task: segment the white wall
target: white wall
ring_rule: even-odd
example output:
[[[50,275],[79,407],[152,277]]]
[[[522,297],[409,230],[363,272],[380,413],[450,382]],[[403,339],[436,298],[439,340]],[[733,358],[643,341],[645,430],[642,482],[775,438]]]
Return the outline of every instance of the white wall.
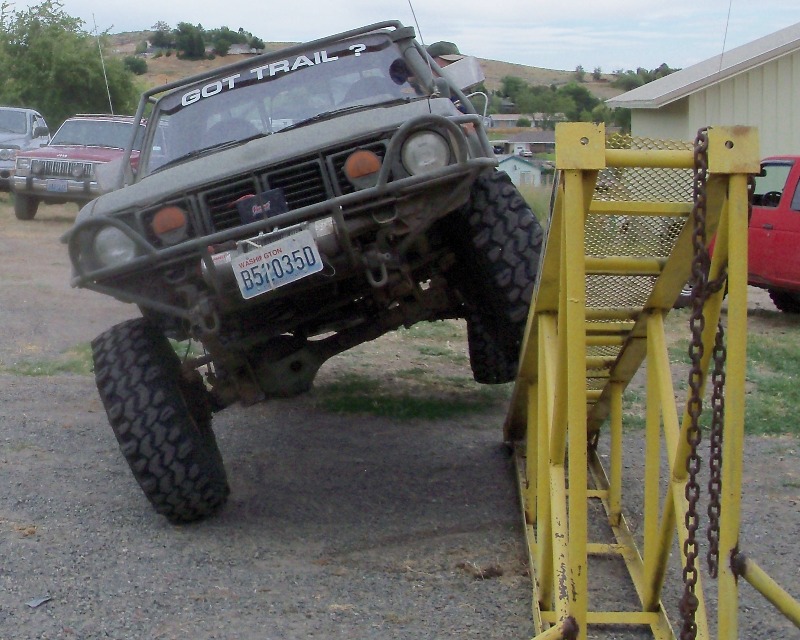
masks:
[[[800,154],[800,50],[704,89],[660,109],[636,109],[632,111],[632,132],[634,136],[668,139],[694,140],[698,129],[707,126],[727,126],[742,125],[758,127],[761,157],[779,154]]]

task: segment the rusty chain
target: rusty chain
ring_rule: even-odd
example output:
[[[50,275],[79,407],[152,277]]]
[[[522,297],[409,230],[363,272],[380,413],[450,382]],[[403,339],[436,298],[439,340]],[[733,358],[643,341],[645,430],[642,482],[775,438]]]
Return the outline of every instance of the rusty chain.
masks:
[[[712,417],[709,441],[709,466],[710,472],[708,484],[709,494],[708,514],[709,520],[707,535],[709,546],[707,557],[708,566],[711,577],[716,578],[718,574],[721,503],[722,477],[722,455],[725,402],[724,394],[726,350],[724,339],[724,331],[721,321],[718,325],[713,353],[714,367],[712,377]]]
[[[708,169],[708,144],[707,129],[701,129],[696,136],[694,150],[693,199],[692,218],[693,222],[692,301],[692,311],[690,319],[691,340],[689,351],[691,365],[689,379],[690,392],[687,407],[690,422],[686,434],[689,450],[686,460],[687,480],[685,495],[688,504],[684,519],[687,535],[683,545],[685,560],[683,571],[684,591],[680,601],[680,610],[683,622],[680,635],[681,640],[695,640],[697,631],[696,616],[698,601],[695,591],[698,578],[698,570],[695,562],[698,555],[696,533],[699,523],[697,506],[700,496],[700,487],[697,480],[700,469],[700,458],[698,449],[701,439],[699,420],[702,410],[702,366],[703,348],[702,335],[705,324],[703,309],[704,301],[707,294],[707,283],[710,260],[706,242],[706,188]]]

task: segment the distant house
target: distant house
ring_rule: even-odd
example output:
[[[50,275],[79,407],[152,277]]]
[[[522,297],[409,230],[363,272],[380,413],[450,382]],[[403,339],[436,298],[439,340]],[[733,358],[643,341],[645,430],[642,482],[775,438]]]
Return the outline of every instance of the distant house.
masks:
[[[509,141],[517,152],[520,150],[529,151],[533,153],[551,153],[555,152],[555,132],[552,130],[533,130],[533,129],[510,136]]]
[[[515,155],[530,155],[542,153],[554,153],[555,149],[555,135],[554,131],[542,131],[530,129],[530,130],[515,134],[504,140],[494,140],[492,145],[497,145],[502,144],[504,154]]]
[[[634,136],[669,139],[694,140],[698,130],[706,126],[739,125],[758,127],[762,156],[800,153],[800,110],[798,106],[798,89],[800,82],[800,27],[798,23],[615,97],[606,101],[607,106],[631,108],[631,129]]]
[[[561,122],[568,120],[563,113],[550,114],[542,113],[527,114],[521,113],[498,113],[489,115],[487,125],[491,128],[515,128],[519,119],[523,118],[528,120],[533,128],[554,128],[554,123]]]
[[[516,155],[504,155],[498,156],[499,164],[499,169],[505,171],[509,176],[514,184],[519,187],[524,186],[543,186],[543,173],[541,164],[535,161]]]
[[[488,117],[489,121],[488,126],[491,128],[513,128],[517,126],[516,124],[520,118],[526,118],[531,120],[531,116],[517,113],[499,113],[495,114],[490,114]]]
[[[230,55],[254,55],[262,52],[261,51],[246,44],[232,44],[229,48],[227,54]]]

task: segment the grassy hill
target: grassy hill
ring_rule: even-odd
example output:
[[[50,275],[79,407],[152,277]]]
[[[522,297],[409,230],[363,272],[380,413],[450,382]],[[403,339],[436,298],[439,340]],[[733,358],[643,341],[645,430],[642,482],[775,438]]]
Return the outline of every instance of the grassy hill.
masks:
[[[518,77],[530,85],[563,85],[575,80],[574,71],[554,70],[488,59],[479,58],[480,63],[486,77],[485,86],[490,92],[500,88],[502,78],[508,76]],[[147,59],[148,72],[141,77],[142,84],[146,87],[155,86],[235,62],[240,59],[240,56],[218,56],[212,60],[181,60],[174,55]],[[136,45],[148,37],[147,32],[130,32],[110,35],[111,49],[115,55],[125,56],[134,54]],[[614,75],[604,74],[600,81],[593,81],[591,74],[587,73],[584,85],[597,98],[604,100],[624,92],[611,86]],[[282,42],[266,43],[266,49],[270,51],[277,50],[294,43]]]

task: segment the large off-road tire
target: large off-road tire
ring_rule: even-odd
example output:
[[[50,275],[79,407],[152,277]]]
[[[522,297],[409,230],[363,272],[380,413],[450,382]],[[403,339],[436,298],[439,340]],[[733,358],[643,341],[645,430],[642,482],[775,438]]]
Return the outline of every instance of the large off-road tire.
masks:
[[[498,345],[494,335],[485,326],[480,314],[472,313],[467,318],[467,328],[468,348],[470,363],[475,381],[482,384],[495,384],[508,382],[516,377],[518,363],[515,354],[509,354],[507,350]]]
[[[175,523],[190,522],[215,513],[225,502],[230,490],[222,459],[211,426],[211,408],[207,391],[200,376],[187,380],[181,372],[179,359],[165,336],[146,319],[140,318],[115,325],[92,341],[96,383],[111,426],[136,480],[156,511]]]
[[[39,202],[38,198],[19,194],[15,194],[14,199],[14,209],[16,218],[20,220],[32,220],[37,213]]]
[[[459,283],[470,305],[466,313],[471,367],[476,382],[496,384],[512,381],[516,376],[519,353],[538,269],[543,237],[541,225],[505,172],[492,171],[481,175],[473,187],[470,202],[460,214],[462,228],[457,249],[459,256]]]
[[[800,313],[800,297],[797,293],[786,291],[773,289],[769,289],[768,291],[770,298],[777,308],[784,313],[795,314]]]

